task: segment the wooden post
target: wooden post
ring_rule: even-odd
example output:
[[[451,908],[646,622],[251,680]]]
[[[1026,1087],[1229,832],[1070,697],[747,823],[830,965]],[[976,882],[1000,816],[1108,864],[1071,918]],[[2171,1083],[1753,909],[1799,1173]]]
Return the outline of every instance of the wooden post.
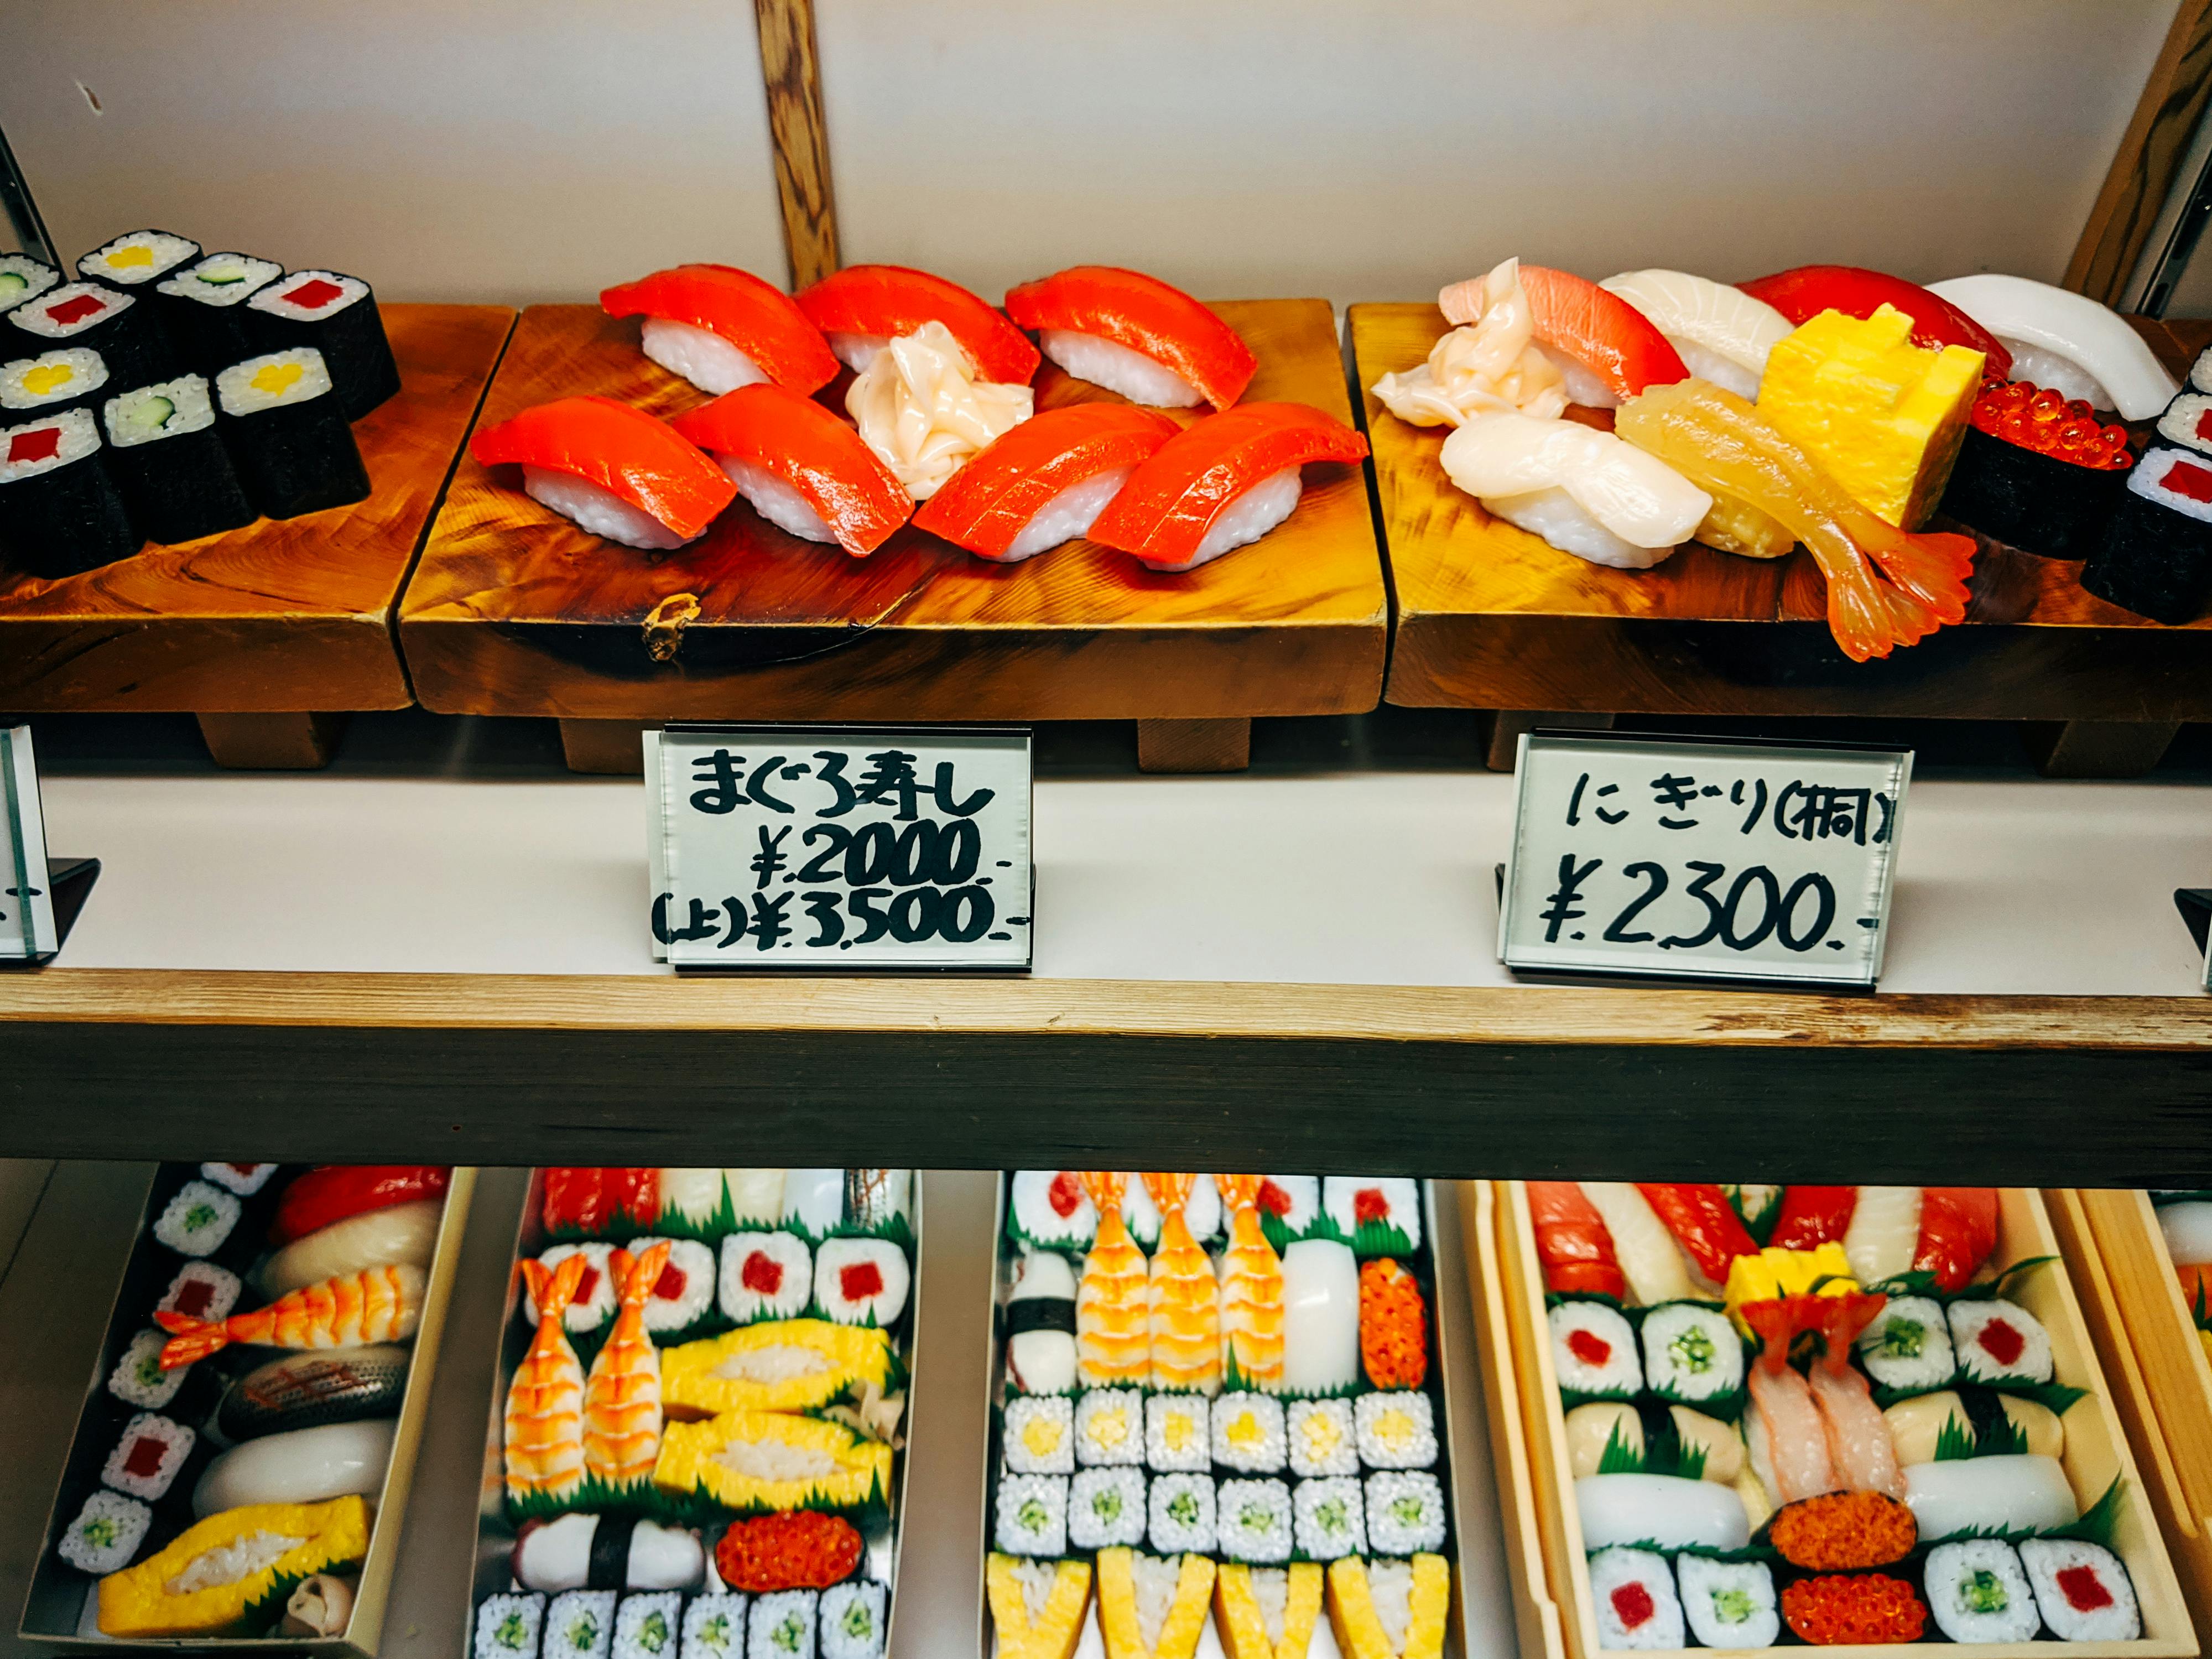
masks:
[[[201,713],[196,716],[205,744],[216,764],[228,769],[315,770],[328,766],[347,718],[344,713]]]
[[[793,289],[803,289],[835,271],[841,263],[811,0],[756,0],[757,20],[776,179]]]
[[[2109,305],[2119,304],[2185,158],[2212,89],[2212,0],[2182,0],[2066,271],[2063,285]]]
[[[1140,720],[1137,722],[1139,769],[1147,773],[1186,774],[1235,772],[1249,769],[1251,720],[1241,718]]]

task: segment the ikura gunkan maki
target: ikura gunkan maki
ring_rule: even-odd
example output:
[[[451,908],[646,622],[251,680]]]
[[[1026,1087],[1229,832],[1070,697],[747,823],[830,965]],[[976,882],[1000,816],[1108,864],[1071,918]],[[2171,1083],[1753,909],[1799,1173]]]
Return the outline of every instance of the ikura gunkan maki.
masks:
[[[2137,463],[2098,546],[2081,572],[2083,589],[2125,610],[2170,625],[2187,623],[2201,615],[2212,592],[2212,461],[2181,449],[2154,445]]]
[[[0,365],[0,416],[11,420],[38,414],[52,415],[71,409],[92,408],[108,388],[108,369],[97,351],[75,347],[55,350]]]
[[[256,331],[249,325],[243,307],[246,301],[283,274],[279,264],[228,251],[209,255],[160,283],[155,291],[176,347],[189,368],[210,376],[261,349]]]
[[[78,410],[0,429],[0,551],[15,568],[49,580],[79,574],[136,554],[143,541],[132,525],[122,495],[106,468],[96,423],[89,413]]]
[[[358,419],[400,391],[400,377],[370,285],[360,279],[332,271],[313,270],[297,272],[259,289],[248,302],[249,320],[264,350],[311,347],[324,354],[348,420]]]
[[[2030,553],[2058,559],[2084,559],[2094,549],[2098,534],[2118,503],[2133,457],[2124,428],[2100,423],[2087,404],[2022,381],[1986,380],[1977,397],[1960,455],[1941,505],[1943,512],[1972,529]]]
[[[11,356],[26,349],[33,353],[64,346],[99,351],[116,385],[136,386],[164,380],[179,370],[169,338],[150,306],[141,303],[137,296],[94,283],[80,282],[58,288],[6,311],[3,320],[10,331],[0,355]]]
[[[264,515],[280,520],[360,500],[370,494],[370,483],[356,444],[335,396],[327,368],[319,351],[304,348],[272,353],[226,368],[216,379],[219,404],[249,499]]]
[[[155,542],[173,544],[251,524],[255,516],[218,428],[207,380],[198,375],[189,375],[109,398],[101,411],[109,444],[108,465],[140,528]]]
[[[0,254],[0,314],[58,285],[62,279],[61,271],[27,254]]]

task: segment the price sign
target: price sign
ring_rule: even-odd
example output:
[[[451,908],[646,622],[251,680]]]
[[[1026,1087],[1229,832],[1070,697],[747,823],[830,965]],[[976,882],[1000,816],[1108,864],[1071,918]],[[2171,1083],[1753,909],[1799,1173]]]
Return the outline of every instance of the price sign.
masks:
[[[1911,751],[1534,732],[1521,739],[1515,839],[1501,906],[1499,957],[1512,969],[1874,986],[1881,970],[1902,802],[1911,769]]]
[[[678,966],[816,973],[844,969],[1028,969],[1032,954],[1031,767],[1028,732],[910,728],[675,726],[646,735],[653,932],[656,956]]]
[[[53,954],[61,945],[54,915],[35,763],[29,727],[0,728],[0,960],[36,960]]]

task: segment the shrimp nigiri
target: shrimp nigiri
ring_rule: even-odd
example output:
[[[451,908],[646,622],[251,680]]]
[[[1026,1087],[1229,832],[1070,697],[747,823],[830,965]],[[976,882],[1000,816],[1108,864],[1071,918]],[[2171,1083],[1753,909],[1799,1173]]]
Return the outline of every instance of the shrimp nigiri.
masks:
[[[1232,1369],[1239,1383],[1273,1393],[1282,1388],[1285,1360],[1285,1282],[1280,1258],[1264,1236],[1258,1208],[1261,1175],[1218,1175],[1216,1188],[1231,1214],[1230,1241],[1221,1260],[1218,1297],[1221,1356],[1224,1376]]]
[[[586,1383],[583,1399],[583,1455],[586,1472],[614,1487],[633,1485],[650,1480],[659,1454],[663,1422],[659,1356],[644,1327],[644,1310],[671,1253],[671,1242],[661,1239],[634,1258],[620,1249],[610,1254],[609,1273],[620,1286],[620,1306],[607,1340],[595,1357]]]
[[[529,1291],[541,1315],[532,1343],[511,1382],[506,1405],[503,1442],[507,1490],[517,1500],[534,1495],[562,1497],[581,1485],[584,1465],[583,1431],[584,1372],[563,1329],[565,1316],[590,1261],[580,1252],[565,1258],[551,1271],[530,1258],[520,1262]]]
[[[426,1280],[421,1267],[410,1264],[396,1264],[362,1269],[292,1291],[261,1309],[210,1322],[173,1312],[156,1313],[155,1321],[172,1335],[159,1358],[164,1370],[197,1363],[235,1343],[300,1350],[332,1349],[402,1341],[412,1335],[420,1320]]]
[[[1143,1254],[1129,1234],[1122,1215],[1123,1175],[1115,1171],[1080,1171],[1080,1180],[1098,1215],[1097,1231],[1079,1285],[1076,1307],[1079,1381],[1087,1387],[1145,1384],[1152,1374],[1146,1262]]]
[[[1222,1376],[1219,1291],[1208,1255],[1191,1236],[1184,1213],[1196,1177],[1191,1174],[1146,1173],[1140,1176],[1162,1217],[1161,1237],[1151,1263],[1148,1292],[1152,1386],[1158,1389],[1218,1393]]]

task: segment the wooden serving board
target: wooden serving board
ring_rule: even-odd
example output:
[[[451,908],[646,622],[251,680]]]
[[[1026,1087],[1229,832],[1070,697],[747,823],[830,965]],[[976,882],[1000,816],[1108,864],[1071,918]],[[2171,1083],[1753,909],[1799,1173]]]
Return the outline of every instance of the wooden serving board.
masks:
[[[325,763],[337,712],[404,708],[412,702],[392,631],[393,608],[517,313],[506,307],[388,304],[380,307],[402,377],[402,391],[353,426],[373,484],[371,495],[351,505],[172,545],[149,544],[134,557],[60,580],[45,581],[0,569],[0,710],[31,714],[62,712],[189,712],[197,714],[219,763],[305,767]]]
[[[1297,512],[1267,538],[1184,575],[1150,573],[1126,555],[1080,541],[1018,565],[994,565],[909,527],[864,560],[777,531],[739,499],[701,540],[672,554],[649,554],[599,539],[522,495],[514,468],[486,469],[464,455],[400,611],[401,645],[420,701],[437,712],[560,717],[573,766],[636,770],[638,726],[668,720],[947,721],[1130,719],[1143,722],[1147,762],[1169,770],[1240,766],[1250,717],[1364,711],[1378,702],[1387,635],[1386,593],[1361,467],[1310,465]],[[612,320],[591,306],[541,306],[526,309],[481,414],[487,424],[553,398],[597,392],[668,416],[708,398],[641,355],[637,319]],[[1302,401],[1352,420],[1330,308],[1316,299],[1219,302],[1260,360],[1248,398]],[[1036,381],[1039,409],[1113,396],[1045,364]],[[647,631],[647,620],[692,612],[688,623]]]
[[[1391,416],[1369,389],[1382,374],[1417,366],[1448,326],[1431,304],[1353,305],[1348,321],[1365,408],[1399,616],[1385,700],[1398,705],[1504,710],[1503,737],[1545,710],[1586,725],[1635,715],[1888,716],[2067,723],[2037,735],[2046,771],[2072,775],[2128,775],[2154,765],[2180,721],[2212,719],[2212,618],[2175,629],[2148,622],[2081,591],[2079,563],[2045,560],[1985,540],[1976,564],[1967,620],[1880,660],[1853,664],[1835,644],[1826,623],[1826,582],[1803,549],[1775,562],[1740,558],[1692,543],[1647,573],[1613,570],[1582,561],[1491,516],[1446,479],[1437,457],[1447,428],[1419,428]],[[2140,331],[2179,375],[2212,336],[2212,324],[2137,321]],[[1493,746],[1492,764],[1511,765],[1510,742]]]

